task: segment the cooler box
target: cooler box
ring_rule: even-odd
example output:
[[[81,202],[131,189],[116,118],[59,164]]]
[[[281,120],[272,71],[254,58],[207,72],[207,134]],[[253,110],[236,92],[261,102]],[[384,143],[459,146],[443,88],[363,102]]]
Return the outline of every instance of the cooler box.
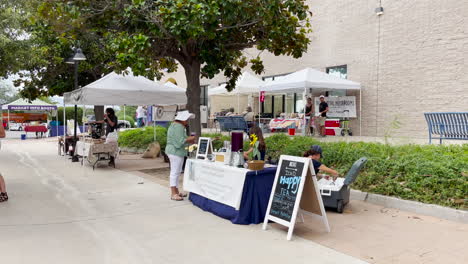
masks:
[[[367,161],[367,157],[363,157],[355,162],[344,178],[338,178],[334,183],[332,180],[320,179],[318,183],[323,201],[325,207],[336,209],[337,213],[343,213],[345,206],[349,203],[350,195],[350,186],[356,179],[360,171],[363,167]]]
[[[339,127],[326,127],[325,130],[326,133],[325,134],[329,136],[337,136],[341,135],[341,130],[343,130]]]
[[[340,127],[340,120],[338,119],[326,119],[325,123],[325,127],[327,128]]]

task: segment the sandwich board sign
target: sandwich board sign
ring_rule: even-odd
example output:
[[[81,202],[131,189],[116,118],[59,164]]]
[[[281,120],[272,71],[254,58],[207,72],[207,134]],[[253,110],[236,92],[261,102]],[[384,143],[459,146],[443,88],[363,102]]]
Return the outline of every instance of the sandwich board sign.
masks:
[[[292,156],[281,155],[278,168],[276,172],[275,178],[266,214],[263,225],[265,231],[270,220],[284,226],[288,227],[287,241],[291,239],[296,221],[297,215],[300,212],[320,219],[324,224],[328,232],[330,232],[328,221],[321,196],[312,162],[309,158],[304,158]]]
[[[211,138],[204,137],[200,137],[198,143],[197,153],[196,158],[206,160],[208,154],[212,154],[213,152]]]

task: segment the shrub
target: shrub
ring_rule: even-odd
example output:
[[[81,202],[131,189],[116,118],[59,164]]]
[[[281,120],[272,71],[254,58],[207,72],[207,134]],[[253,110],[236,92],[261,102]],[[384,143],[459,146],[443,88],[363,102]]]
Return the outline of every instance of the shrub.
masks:
[[[145,127],[147,128],[142,128],[129,130],[120,132],[119,137],[119,145],[125,147],[135,148],[142,149],[146,149],[148,145],[154,141],[154,131],[153,127]],[[167,139],[167,129],[163,127],[157,126],[155,127],[156,133],[156,141],[161,145],[161,150],[165,150]]]
[[[206,133],[201,135],[203,136],[201,137],[207,137],[212,138],[212,142],[214,151],[219,149],[223,147],[224,141],[231,141],[230,136],[226,136],[219,133]]]
[[[70,120],[75,118],[74,107],[66,107],[65,110],[66,120]],[[64,120],[63,119],[63,107],[58,107],[57,115],[58,119],[58,120],[61,124],[65,124]],[[83,109],[80,107],[78,107],[77,110],[77,121],[79,125],[82,125]]]
[[[350,143],[342,142],[336,142],[320,143],[316,140],[306,137],[295,137],[291,138],[283,134],[276,134],[266,139],[267,148],[267,156],[277,160],[281,154],[299,156],[313,144],[322,145],[324,157],[321,162],[335,169],[344,175],[351,167],[353,163],[361,157],[367,157],[368,161],[365,168],[355,182],[352,187],[363,191],[398,197],[406,199],[458,208],[468,208],[468,201],[466,197],[468,190],[468,144],[443,146],[431,145],[414,145],[392,146],[384,144],[357,142]]]

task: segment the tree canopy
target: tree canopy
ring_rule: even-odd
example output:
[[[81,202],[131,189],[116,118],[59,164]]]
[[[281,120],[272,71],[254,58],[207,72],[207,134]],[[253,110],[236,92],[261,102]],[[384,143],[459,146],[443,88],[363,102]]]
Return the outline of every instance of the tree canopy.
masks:
[[[244,49],[251,48],[270,52],[276,55],[285,55],[297,58],[306,52],[310,41],[307,36],[310,31],[309,18],[311,14],[304,0],[123,0],[49,0],[37,3],[31,25],[32,37],[36,44],[35,62],[26,67],[32,74],[31,81],[36,87],[25,81],[25,95],[32,97],[39,95],[33,93],[37,87],[46,88],[49,94],[56,94],[72,89],[70,84],[71,72],[64,63],[71,46],[80,45],[90,60],[80,66],[80,72],[86,78],[79,78],[82,83],[91,82],[93,72],[112,70],[120,72],[130,67],[135,75],[143,75],[150,78],[161,77],[162,70],[173,71],[177,69],[177,62],[184,68],[187,82],[188,109],[196,114],[197,118],[191,125],[195,131],[200,132],[199,116],[200,84],[200,77],[213,78],[216,74],[223,73],[229,80],[226,88],[232,90],[243,68],[250,64],[251,69],[259,75],[264,69],[260,56],[248,58],[243,54]],[[83,74],[89,70],[89,76]]]

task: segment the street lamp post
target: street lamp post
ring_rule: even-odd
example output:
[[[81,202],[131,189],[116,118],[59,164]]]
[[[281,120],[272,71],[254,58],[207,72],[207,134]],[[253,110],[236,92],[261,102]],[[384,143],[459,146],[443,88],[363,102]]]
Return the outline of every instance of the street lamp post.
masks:
[[[82,48],[73,48],[74,54],[73,56],[66,61],[66,63],[70,64],[74,64],[74,90],[78,89],[78,70],[79,62],[82,61],[86,60],[86,58],[81,49]],[[78,109],[76,103],[74,106],[74,149],[73,153],[72,162],[78,162],[79,160],[77,155],[76,155],[77,133],[77,117],[78,119],[77,111]]]

